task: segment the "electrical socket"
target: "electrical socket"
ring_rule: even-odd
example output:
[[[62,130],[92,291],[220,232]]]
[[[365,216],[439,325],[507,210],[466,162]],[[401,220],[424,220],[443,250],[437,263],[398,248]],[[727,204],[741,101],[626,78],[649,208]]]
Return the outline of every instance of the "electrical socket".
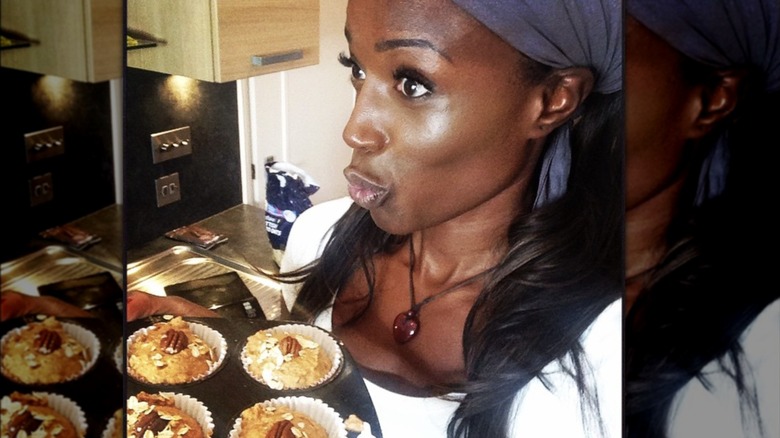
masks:
[[[64,133],[62,125],[47,129],[24,134],[25,141],[26,157],[28,163],[55,156],[60,155],[64,153]]]
[[[36,206],[53,200],[53,182],[51,173],[46,173],[46,174],[35,176],[29,180],[30,202],[30,206]]]
[[[161,207],[180,200],[181,198],[181,190],[179,178],[179,173],[174,173],[159,178],[155,180],[157,207]]]

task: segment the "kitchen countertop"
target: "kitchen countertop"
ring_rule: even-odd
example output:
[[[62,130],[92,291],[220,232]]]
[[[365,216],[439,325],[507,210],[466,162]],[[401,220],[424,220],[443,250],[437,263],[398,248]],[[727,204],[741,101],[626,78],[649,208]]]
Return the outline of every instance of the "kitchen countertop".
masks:
[[[279,268],[273,259],[272,250],[265,226],[265,211],[261,208],[245,204],[240,204],[193,224],[200,226],[218,234],[226,235],[229,239],[207,251],[220,257],[231,260],[239,264],[249,265],[267,272],[277,273]],[[137,248],[128,249],[127,256],[128,264],[136,262],[170,249],[175,246],[186,245],[190,244],[161,236]]]
[[[122,255],[124,250],[123,239],[122,205],[114,204],[110,206],[72,222],[71,224],[83,230],[101,237],[101,241],[80,251],[91,257],[103,261],[123,272],[124,261]]]
[[[112,204],[97,211],[70,222],[66,225],[71,225],[81,230],[101,237],[100,241],[81,250],[71,249],[75,253],[97,260],[118,272],[123,272],[124,263],[123,256],[122,206],[118,204]],[[44,238],[36,235],[16,254],[4,262],[9,262],[33,253],[46,247],[54,245],[68,246],[64,243],[53,239]]]

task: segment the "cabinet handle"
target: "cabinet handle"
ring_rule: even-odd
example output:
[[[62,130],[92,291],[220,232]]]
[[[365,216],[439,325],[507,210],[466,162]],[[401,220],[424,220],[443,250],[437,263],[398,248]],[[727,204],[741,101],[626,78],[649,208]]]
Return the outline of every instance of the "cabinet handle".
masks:
[[[259,66],[263,66],[285,62],[291,61],[298,60],[303,58],[303,50],[296,50],[294,51],[276,54],[262,55],[252,55],[251,60],[252,65]]]

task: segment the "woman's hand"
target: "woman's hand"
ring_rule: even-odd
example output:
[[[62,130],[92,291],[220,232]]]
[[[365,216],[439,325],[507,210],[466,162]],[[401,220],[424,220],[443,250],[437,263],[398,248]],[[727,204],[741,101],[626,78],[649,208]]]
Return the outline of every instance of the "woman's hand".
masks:
[[[220,317],[220,315],[213,311],[180,297],[174,296],[158,296],[138,291],[128,291],[127,297],[126,314],[127,322],[154,315],[167,314],[178,316],[207,317]]]
[[[44,296],[34,296],[22,294],[14,291],[5,291],[0,296],[0,321],[5,321],[9,319],[16,318],[31,314],[43,314],[60,317],[95,317],[95,315],[81,308],[54,297]]]

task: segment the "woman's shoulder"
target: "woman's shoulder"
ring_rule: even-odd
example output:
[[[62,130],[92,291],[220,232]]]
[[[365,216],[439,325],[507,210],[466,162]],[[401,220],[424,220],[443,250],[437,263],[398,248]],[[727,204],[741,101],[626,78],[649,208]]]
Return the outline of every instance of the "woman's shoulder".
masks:
[[[542,370],[544,381],[538,378],[533,379],[515,398],[515,410],[511,436],[532,436],[605,437],[616,438],[621,436],[622,366],[622,299],[617,299],[608,305],[582,334],[580,338],[585,358],[584,376],[585,382],[597,407],[582,405],[583,401],[576,383],[562,367],[572,368],[570,360],[552,362]]]
[[[289,234],[280,264],[280,272],[291,272],[308,264],[319,258],[329,238],[333,226],[346,212],[352,203],[351,197],[344,197],[317,204],[302,212],[294,222]],[[290,311],[297,296],[299,284],[281,284],[282,295],[287,306]]]
[[[289,234],[280,267],[282,272],[290,271],[305,265],[316,259],[321,253],[329,237],[333,226],[346,212],[352,203],[351,197],[343,197],[316,204],[300,214],[293,224]]]
[[[759,424],[752,407],[747,410],[748,414],[743,420],[743,398],[731,374],[733,370],[723,370],[725,364],[718,360],[714,360],[701,369],[706,383],[700,379],[693,379],[676,394],[673,410],[674,414],[669,424],[669,436],[705,436],[710,435],[742,437],[753,436]],[[764,430],[764,436],[770,438],[780,438],[780,421],[775,414],[780,406],[780,336],[780,299],[776,299],[763,310],[744,331],[740,340],[743,353],[742,371],[746,386],[754,389],[760,421]],[[700,422],[700,418],[711,418],[706,422]]]

